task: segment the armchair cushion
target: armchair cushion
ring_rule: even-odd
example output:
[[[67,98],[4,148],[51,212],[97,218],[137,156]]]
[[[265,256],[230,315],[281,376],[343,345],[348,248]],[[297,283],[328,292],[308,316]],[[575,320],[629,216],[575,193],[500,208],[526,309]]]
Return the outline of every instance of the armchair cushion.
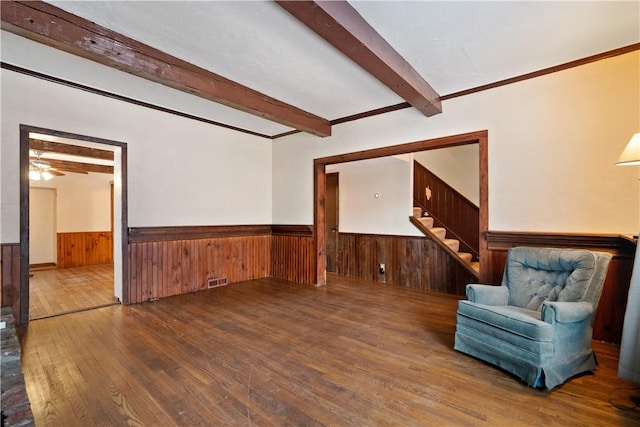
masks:
[[[558,322],[559,323],[572,323],[579,322],[590,317],[593,312],[593,307],[588,302],[547,302],[543,303],[542,312],[542,318],[545,322],[550,323]]]
[[[468,300],[459,300],[454,348],[490,363],[516,375],[531,386],[551,389],[575,375],[595,368],[595,357],[591,348],[592,326],[611,255],[583,250],[516,247],[509,250],[501,287],[473,284],[467,286]]]
[[[508,258],[502,283],[509,288],[510,292],[509,304],[534,310],[541,310],[543,301],[581,301],[592,279],[595,267],[595,258],[588,251],[580,250],[574,250],[570,251],[558,249],[536,248],[516,248],[517,250],[511,252]]]
[[[468,284],[466,287],[466,293],[468,300],[477,303],[491,305],[505,305],[508,303],[509,295],[508,287],[477,284]]]
[[[491,326],[528,339],[542,341],[551,341],[553,338],[553,327],[548,323],[541,320],[540,312],[513,306],[504,305],[498,306],[492,306],[481,304],[474,304],[464,300],[459,302],[458,311],[459,314],[471,320],[477,320]]]

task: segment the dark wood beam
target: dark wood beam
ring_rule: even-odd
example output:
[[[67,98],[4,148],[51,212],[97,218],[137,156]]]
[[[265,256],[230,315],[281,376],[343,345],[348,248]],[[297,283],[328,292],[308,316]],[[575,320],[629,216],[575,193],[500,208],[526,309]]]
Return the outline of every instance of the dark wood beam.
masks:
[[[114,155],[113,151],[92,148],[73,145],[30,138],[29,143],[29,148],[39,152],[60,153],[77,156],[93,158],[114,161]]]
[[[48,159],[39,159],[45,161],[51,165],[51,167],[57,169],[55,170],[79,173],[86,173],[88,172],[114,174],[113,166],[102,165],[85,163],[62,160]],[[37,160],[37,157],[30,157],[29,160]]]
[[[425,115],[430,116],[441,113],[442,109],[439,95],[411,65],[346,1],[276,1],[280,6],[347,56]]]
[[[1,9],[2,29],[47,45],[173,88],[185,92],[319,136],[329,136],[331,132],[331,124],[325,119],[278,100],[132,39],[41,1],[3,1]]]

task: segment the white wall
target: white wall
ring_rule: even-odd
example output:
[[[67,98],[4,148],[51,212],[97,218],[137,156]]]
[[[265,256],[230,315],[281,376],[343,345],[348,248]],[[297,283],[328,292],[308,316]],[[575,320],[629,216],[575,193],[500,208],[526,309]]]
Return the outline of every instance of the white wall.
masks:
[[[57,263],[56,215],[56,188],[31,188],[30,193],[29,230],[30,234],[29,243],[29,264]]]
[[[0,197],[2,226],[0,240],[3,244],[19,242],[19,125],[24,124],[123,142],[128,146],[128,226],[152,226],[266,224],[272,223],[271,142],[265,139],[125,103],[8,71],[3,69],[0,73],[2,95],[1,104],[0,175],[3,185]],[[67,61],[69,55],[47,48],[51,50],[47,60]],[[5,46],[14,38],[3,38],[3,59],[20,66],[21,57],[4,58]],[[75,58],[74,71],[84,63]],[[92,69],[103,66],[91,63],[86,66]],[[31,62],[38,60],[25,54]],[[39,66],[45,70],[48,64],[44,63]]]
[[[40,187],[55,188],[57,192],[57,231],[61,233],[68,232],[101,231],[109,231],[111,227],[111,206],[110,183],[113,179],[113,174],[93,173],[86,174],[66,173],[65,176],[55,177],[49,181],[30,182],[32,186]]]
[[[412,212],[413,197],[412,197],[413,156],[403,156],[366,160],[340,164],[328,167],[327,172],[339,172],[339,228],[340,232],[379,234],[421,235],[417,228],[410,223],[408,219]]]
[[[479,147],[477,143],[459,146],[432,150],[415,153],[413,158],[476,205],[479,206]]]
[[[444,113],[427,119],[411,108],[335,126],[332,136],[323,140],[299,133],[273,142],[273,219],[275,223],[308,224],[313,223],[313,158],[487,129],[489,133],[489,229],[494,230],[607,233],[635,233],[639,228],[638,167],[614,167],[615,161],[632,135],[640,130],[640,53],[637,51],[549,75],[443,102]]]

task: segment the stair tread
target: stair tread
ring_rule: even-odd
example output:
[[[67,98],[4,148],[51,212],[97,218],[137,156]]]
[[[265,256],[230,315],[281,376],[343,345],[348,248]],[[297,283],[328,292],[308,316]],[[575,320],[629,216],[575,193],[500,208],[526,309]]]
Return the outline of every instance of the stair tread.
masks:
[[[431,232],[439,238],[439,239],[444,240],[446,239],[446,229],[439,227],[434,227],[430,229]]]
[[[431,217],[421,217],[417,219],[426,227],[431,229],[432,228],[433,228],[434,219]]]
[[[434,223],[434,218],[429,216],[421,216],[422,212],[422,209],[417,207],[413,207],[413,216],[426,228],[434,235],[455,252],[462,261],[470,265],[475,271],[479,273],[479,262],[473,260],[473,254],[466,252],[460,252],[460,241],[457,239],[452,239],[446,238],[447,229],[443,227],[433,227]]]
[[[459,248],[459,240],[455,239],[446,239],[446,238],[443,240],[445,244],[449,246],[453,251],[458,252]]]
[[[473,255],[470,253],[462,252],[458,252],[458,255],[466,262],[470,264],[473,258]]]

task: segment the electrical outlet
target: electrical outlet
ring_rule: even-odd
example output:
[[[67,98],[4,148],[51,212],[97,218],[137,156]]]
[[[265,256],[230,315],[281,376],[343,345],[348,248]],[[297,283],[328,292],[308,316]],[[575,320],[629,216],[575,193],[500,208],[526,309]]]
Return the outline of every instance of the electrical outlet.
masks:
[[[386,270],[385,264],[384,263],[380,263],[379,266],[379,274],[385,274]]]

